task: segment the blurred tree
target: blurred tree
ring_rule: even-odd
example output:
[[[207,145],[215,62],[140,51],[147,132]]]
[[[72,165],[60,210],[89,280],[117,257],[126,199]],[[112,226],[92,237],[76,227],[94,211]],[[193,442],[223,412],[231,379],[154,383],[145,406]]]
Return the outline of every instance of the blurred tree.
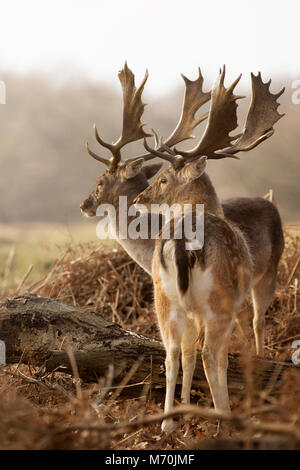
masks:
[[[84,145],[88,139],[91,147],[99,151],[92,129],[94,121],[105,140],[112,141],[119,135],[121,123],[121,94],[104,85],[87,82],[80,79],[58,84],[38,75],[23,76],[7,74],[1,77],[7,88],[7,105],[0,105],[0,222],[37,221],[80,221],[79,204],[89,192],[102,168],[100,164],[88,158]],[[286,116],[276,125],[273,137],[251,152],[240,155],[240,161],[227,159],[209,162],[208,170],[222,198],[263,195],[272,187],[285,221],[299,221],[298,201],[300,194],[299,176],[300,164],[300,140],[299,135],[300,107],[291,102],[292,89],[281,97],[281,112],[286,112]],[[180,112],[182,90],[176,90],[158,101],[148,96],[145,89],[145,101],[152,104],[146,108],[144,120],[165,137],[170,133]],[[134,143],[124,150],[124,155],[133,156],[143,151],[141,143]],[[240,103],[241,124],[246,110],[247,100]],[[278,80],[278,84],[272,84],[272,90],[280,89],[284,80]],[[188,142],[183,144],[183,148],[192,144]]]

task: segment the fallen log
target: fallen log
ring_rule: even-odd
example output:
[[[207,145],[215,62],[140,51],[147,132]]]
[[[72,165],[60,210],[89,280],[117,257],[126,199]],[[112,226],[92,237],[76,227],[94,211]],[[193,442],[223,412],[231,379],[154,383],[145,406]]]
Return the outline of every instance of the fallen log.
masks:
[[[117,384],[124,378],[135,362],[139,359],[139,366],[132,376],[130,382],[135,383],[147,381],[153,385],[164,385],[165,381],[164,366],[165,350],[161,342],[123,329],[119,325],[107,321],[90,311],[54,300],[26,293],[0,304],[0,340],[4,341],[6,346],[6,363],[24,362],[43,367],[45,371],[57,370],[72,374],[72,367],[68,350],[72,349],[80,376],[84,381],[95,381],[106,374],[110,364],[114,363],[114,379]],[[255,387],[264,388],[270,383],[278,382],[284,371],[294,367],[293,363],[259,358],[252,358],[252,375]],[[229,388],[244,389],[245,381],[242,362],[238,356],[229,356],[228,377]],[[200,355],[199,353],[193,382],[194,386],[207,386]],[[177,381],[181,382],[181,373]]]

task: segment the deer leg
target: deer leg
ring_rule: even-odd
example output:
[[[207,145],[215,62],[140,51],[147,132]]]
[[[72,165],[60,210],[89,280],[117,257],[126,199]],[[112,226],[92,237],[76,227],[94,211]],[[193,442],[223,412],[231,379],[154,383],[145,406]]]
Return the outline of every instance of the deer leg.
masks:
[[[186,319],[185,327],[181,344],[182,360],[182,368],[183,374],[181,395],[181,399],[182,403],[186,404],[190,404],[190,394],[192,382],[196,361],[197,348],[198,330],[195,321],[192,319]]]
[[[164,411],[166,413],[173,408],[176,383],[178,373],[179,365],[180,349],[179,344],[172,344],[168,346],[165,364],[166,366],[166,391]],[[175,424],[173,419],[167,419],[162,422],[162,431],[168,434],[172,432],[175,428]]]
[[[166,349],[166,358],[165,362],[166,372],[166,392],[164,410],[165,414],[173,408],[175,391],[179,367],[180,357],[180,346],[182,337],[182,333],[184,329],[184,312],[176,306],[175,308],[171,308],[169,317],[161,329],[164,342]],[[176,426],[173,419],[167,419],[162,422],[162,431],[169,435],[175,428]]]
[[[221,413],[230,413],[230,408],[227,384],[227,375],[228,359],[227,354],[228,344],[233,322],[231,318],[222,319],[220,316],[213,314],[214,318],[213,320],[205,321],[205,336],[204,345],[202,353],[203,363],[205,373],[209,386],[214,404],[215,410]]]
[[[270,304],[275,291],[276,283],[277,270],[272,271],[268,271],[258,283],[252,288],[251,293],[253,304],[254,313],[253,322],[253,326],[255,338],[256,348],[256,354],[260,356],[263,355],[264,344],[265,322],[265,314],[267,309]]]
[[[228,361],[228,347],[231,333],[232,333],[234,322],[234,318],[229,324],[227,329],[225,325],[222,336],[221,346],[218,352],[218,378],[220,394],[221,406],[222,412],[228,414],[231,412],[230,407],[228,391],[227,379]]]

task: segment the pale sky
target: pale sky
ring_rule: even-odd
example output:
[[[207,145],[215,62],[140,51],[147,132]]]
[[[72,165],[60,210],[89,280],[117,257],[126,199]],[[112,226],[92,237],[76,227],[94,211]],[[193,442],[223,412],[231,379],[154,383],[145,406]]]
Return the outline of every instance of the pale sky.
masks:
[[[108,82],[119,87],[117,73],[126,59],[140,80],[144,74],[145,69],[149,68],[148,92],[158,95],[181,84],[180,71],[191,78],[196,78],[197,65],[200,65],[205,76],[214,78],[223,62],[227,64],[228,79],[234,78],[241,72],[248,87],[249,72],[261,70],[265,78],[286,74],[292,79],[300,79],[300,0],[210,0],[206,1],[194,0],[109,0],[0,0],[0,72],[10,70],[21,72],[41,71],[51,79],[55,78],[60,81],[66,78],[88,78],[92,80]]]

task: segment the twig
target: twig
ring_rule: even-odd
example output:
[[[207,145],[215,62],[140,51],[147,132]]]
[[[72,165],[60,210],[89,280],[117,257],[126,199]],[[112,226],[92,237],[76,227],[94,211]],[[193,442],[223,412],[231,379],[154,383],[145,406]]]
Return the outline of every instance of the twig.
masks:
[[[117,398],[128,383],[139,367],[142,362],[144,358],[144,356],[141,356],[131,367],[129,371],[125,376],[121,382],[120,385],[112,397],[112,400],[115,400]]]
[[[54,431],[54,434],[62,434],[67,432],[80,431],[114,432],[118,433],[128,430],[134,430],[139,428],[142,426],[147,426],[152,424],[159,423],[166,419],[181,416],[188,415],[196,417],[200,417],[209,420],[220,420],[225,421],[234,425],[241,429],[251,429],[252,432],[263,431],[267,432],[288,434],[300,441],[300,429],[293,424],[289,423],[268,423],[252,422],[249,418],[249,411],[246,416],[227,415],[219,413],[214,410],[202,407],[198,407],[193,405],[185,405],[173,409],[167,413],[160,413],[150,416],[146,416],[133,422],[123,422],[116,424],[91,425],[65,426]]]
[[[36,282],[30,286],[29,286],[28,290],[32,292],[33,293],[38,293],[38,291],[42,289],[49,281],[53,274],[57,265],[58,265],[62,262],[65,257],[67,253],[66,251],[62,256],[55,261],[50,271],[47,276]]]
[[[288,287],[289,286],[296,271],[300,261],[300,255],[299,255],[297,260],[292,270],[286,283],[286,287]]]
[[[104,389],[103,389],[101,393],[91,405],[93,409],[97,411],[98,406],[99,406],[108,393],[111,389],[112,384],[114,376],[114,368],[113,364],[110,364],[108,368],[107,378],[106,381],[106,385]]]
[[[59,384],[52,385],[40,379],[36,379],[32,377],[27,376],[18,369],[16,369],[16,370],[12,372],[13,371],[4,370],[4,374],[10,375],[17,378],[21,378],[25,383],[31,384],[38,385],[49,390],[58,390],[60,391],[69,398],[73,400],[75,398],[68,392]]]
[[[274,371],[271,376],[269,381],[266,387],[262,392],[261,394],[264,399],[266,399],[270,396],[281,373],[282,373],[283,367],[281,364],[278,364],[274,369]]]
[[[33,263],[32,265],[31,263],[27,270],[24,276],[20,282],[16,290],[15,295],[17,295],[19,294],[22,287],[30,275],[32,271],[33,267]]]
[[[41,380],[35,379],[31,377],[29,377],[22,373],[20,370],[16,369],[15,373],[7,370],[4,370],[4,373],[11,376],[18,378],[21,378],[25,383],[39,385],[43,387],[49,389],[47,390],[52,390],[53,388],[52,386],[46,383]]]
[[[71,369],[72,367],[72,372],[74,379],[76,389],[76,393],[77,399],[81,400],[82,398],[81,380],[80,378],[78,369],[77,364],[74,353],[71,347],[67,347],[66,350],[68,356],[70,361]]]
[[[7,288],[9,275],[12,269],[13,263],[15,257],[15,253],[16,253],[15,247],[12,247],[9,252],[5,266],[4,276],[3,285],[2,283],[3,289]]]
[[[298,334],[293,336],[277,341],[267,345],[267,347],[271,347],[282,343],[287,342],[291,340],[296,339],[300,337],[300,334]]]
[[[152,400],[152,396],[153,380],[153,357],[151,353],[150,358],[150,401]]]
[[[122,444],[135,436],[141,432],[141,429],[137,430],[137,431],[133,433],[128,436],[127,436],[123,439],[121,441],[117,442],[116,446],[120,446],[118,445]]]
[[[149,381],[148,383],[147,381],[150,375],[147,375],[142,381],[130,384],[123,385],[113,386],[110,387],[110,390],[116,390],[121,389],[121,391],[126,388],[130,388],[135,387],[141,385],[149,385]]]
[[[160,413],[149,416],[145,416],[132,422],[123,422],[115,424],[108,424],[94,425],[90,424],[84,425],[65,426],[53,432],[57,434],[74,431],[81,431],[85,430],[102,432],[107,431],[119,431],[134,430],[139,428],[142,426],[147,426],[151,424],[158,423],[167,418],[182,416],[188,414],[208,419],[216,420],[221,419],[238,422],[242,419],[238,417],[230,418],[225,415],[218,413],[211,409],[198,407],[193,405],[187,405],[183,406],[177,407],[167,413]]]

